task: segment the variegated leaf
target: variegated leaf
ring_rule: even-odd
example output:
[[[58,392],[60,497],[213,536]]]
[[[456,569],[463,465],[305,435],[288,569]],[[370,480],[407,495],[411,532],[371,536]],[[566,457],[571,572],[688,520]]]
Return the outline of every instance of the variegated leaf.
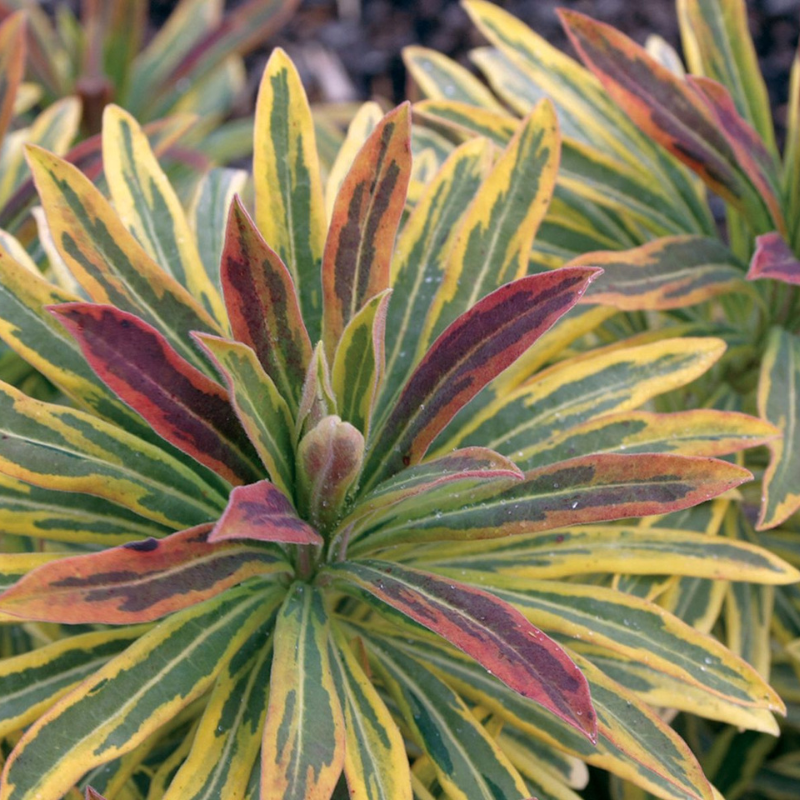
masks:
[[[289,500],[280,490],[266,479],[246,486],[236,487],[232,492],[227,506],[209,538],[213,542],[235,539],[251,539],[259,541],[307,545],[312,544],[323,545],[323,540],[314,528],[300,518]]]
[[[348,561],[327,567],[327,574],[336,579],[338,588],[362,596],[380,608],[385,605],[435,632],[472,657],[507,685],[522,695],[533,699],[593,740],[596,734],[596,721],[589,694],[583,677],[559,645],[528,624],[519,613],[487,592],[424,572],[381,561]]]
[[[232,410],[227,391],[181,357],[158,331],[137,317],[110,306],[78,303],[50,307],[79,344],[87,360],[100,378],[126,403],[139,413],[165,439],[235,485],[258,477],[258,458]]]
[[[323,338],[327,355],[331,358],[347,324],[371,298],[389,288],[391,259],[396,232],[404,206],[411,169],[410,136],[410,109],[406,104],[387,114],[370,136],[356,157],[338,193],[325,246],[322,269],[323,305]]]
[[[345,754],[344,717],[330,664],[329,620],[324,598],[317,588],[297,582],[289,591],[278,616],[274,639],[274,653],[270,684],[270,694],[262,748],[261,800],[329,800],[343,769]]]
[[[303,318],[292,278],[280,257],[266,244],[239,200],[235,199],[230,211],[221,267],[221,279],[232,330],[235,337],[250,346],[258,356],[262,366],[292,410],[296,411],[306,371],[311,360],[312,346]]]
[[[0,142],[2,142],[7,129],[12,118],[17,91],[23,77],[25,68],[25,17],[23,13],[18,12],[9,16],[0,27]]]
[[[294,458],[293,445],[294,423],[289,406],[261,365],[254,351],[243,343],[197,333],[196,338],[211,356],[218,367],[227,384],[231,402],[245,431],[267,470],[271,479],[287,496],[291,495],[294,482]]]
[[[761,366],[758,389],[758,403],[760,416],[775,425],[781,432],[780,438],[768,442],[771,452],[770,464],[764,476],[762,507],[758,523],[759,530],[776,526],[800,508],[800,490],[796,476],[800,473],[800,338],[780,328],[772,328]]]
[[[6,764],[0,787],[1,800],[31,800],[45,792],[52,797],[61,796],[88,770],[133,749],[150,734],[208,689],[223,666],[256,629],[264,627],[280,598],[281,591],[276,589],[270,595],[262,585],[233,588],[217,597],[174,615],[143,636],[58,702],[27,731]],[[65,729],[70,731],[70,737],[62,736]]]
[[[800,262],[781,234],[775,231],[756,237],[756,248],[751,260],[747,278],[753,280],[768,278],[796,285],[800,284]]]
[[[322,303],[320,276],[326,223],[320,170],[310,109],[297,71],[285,52],[278,48],[273,51],[261,82],[255,115],[254,170],[257,224],[266,241],[288,268],[300,293],[300,305],[314,341],[319,340]]]
[[[155,157],[145,134],[131,115],[118,106],[108,105],[103,112],[103,156],[104,170],[115,209],[128,229],[153,260],[178,280],[219,324],[223,324],[225,313],[220,295],[204,268],[195,240],[178,197]]]
[[[175,350],[201,370],[208,369],[191,344],[189,333],[194,330],[220,334],[220,328],[192,296],[151,259],[125,227],[110,205],[90,181],[73,166],[39,149],[30,148],[29,161],[56,246],[75,277],[94,302],[111,304],[143,318],[162,332]]]
[[[523,121],[476,195],[450,252],[442,283],[434,297],[420,340],[420,349],[425,347],[459,316],[471,308],[483,297],[507,282],[521,278],[527,273],[529,255],[538,226],[544,217],[553,194],[560,155],[560,144],[556,114],[552,105],[545,100]]]
[[[351,796],[361,796],[366,800],[412,800],[412,793],[408,757],[400,730],[358,658],[342,635],[334,630],[336,645],[332,648],[331,663],[345,717],[345,734],[346,738],[344,770]]]
[[[496,290],[451,324],[436,341],[406,383],[398,400],[369,444],[365,473],[368,477],[364,488],[372,488],[380,481],[421,460],[431,443],[457,412],[488,383],[513,362],[546,330],[576,302],[597,274],[595,269],[571,268],[550,273],[526,277]]]
[[[210,523],[173,534],[160,540],[152,538],[89,554],[69,557],[44,565],[26,576],[0,596],[0,609],[25,619],[67,623],[130,624],[151,621],[218,595],[230,587],[255,575],[288,573],[292,570],[279,550],[244,542],[209,542]]]

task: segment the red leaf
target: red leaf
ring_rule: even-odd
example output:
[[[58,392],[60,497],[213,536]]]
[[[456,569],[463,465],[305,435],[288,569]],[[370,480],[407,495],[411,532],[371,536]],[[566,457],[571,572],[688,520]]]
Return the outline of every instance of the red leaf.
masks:
[[[221,281],[234,337],[250,346],[256,353],[262,365],[292,409],[296,411],[307,369],[311,360],[312,346],[302,318],[299,303],[290,273],[279,257],[266,243],[237,197],[231,205],[221,263]]]
[[[750,280],[769,278],[781,281],[785,283],[800,285],[800,263],[782,236],[776,231],[756,237],[756,249],[751,261],[747,277]]]
[[[460,409],[466,405],[480,390],[524,353],[530,345],[576,303],[600,271],[594,268],[574,267],[526,277],[497,289],[456,320],[439,336],[407,382],[376,438],[369,446],[370,454],[364,472],[370,482],[368,488],[406,466],[420,462],[431,443]]]
[[[154,620],[207,599],[255,575],[290,570],[277,550],[240,543],[210,543],[208,534],[213,524],[207,523],[171,535],[159,540],[152,538],[119,546],[100,552],[65,558],[46,564],[29,573],[0,596],[0,610],[30,620],[67,623],[129,624]]]
[[[341,578],[340,587],[355,586],[441,636],[473,658],[514,691],[537,702],[583,733],[594,742],[596,738],[597,722],[586,679],[562,648],[529,622],[521,613],[489,592],[421,571],[372,560],[346,563],[329,568],[331,572]]]
[[[48,308],[61,321],[77,341],[89,363],[100,378],[126,403],[148,421],[159,435],[232,483],[240,484],[256,478],[258,459],[231,406],[227,391],[179,356],[159,332],[136,316],[110,306],[87,303],[69,303]]]
[[[279,489],[267,480],[263,480],[256,483],[234,489],[231,494],[228,505],[209,538],[210,543],[232,539],[252,539],[271,542],[323,545],[323,539],[311,526],[298,517],[291,503]]]

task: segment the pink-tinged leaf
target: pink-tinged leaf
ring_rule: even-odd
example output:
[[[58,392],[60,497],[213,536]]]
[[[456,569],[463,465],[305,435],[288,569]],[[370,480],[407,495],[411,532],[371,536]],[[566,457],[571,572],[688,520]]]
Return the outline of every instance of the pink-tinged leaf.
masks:
[[[337,404],[331,383],[330,371],[322,343],[319,342],[314,351],[304,383],[300,404],[296,419],[296,440],[299,440],[322,420],[325,416],[337,414]]]
[[[726,136],[706,103],[688,84],[654,59],[641,47],[611,26],[597,22],[577,12],[561,9],[559,14],[569,36],[585,64],[600,80],[609,94],[638,127],[695,171],[712,190],[746,214],[755,228],[769,225],[770,214],[767,205],[751,182]]]
[[[732,96],[726,87],[715,81],[704,77],[688,75],[687,82],[704,103],[725,136],[735,155],[738,163],[761,195],[769,210],[774,222],[783,232],[786,228],[780,197],[780,183],[777,164],[756,130],[739,114]]]
[[[431,443],[458,411],[470,401],[480,390],[524,353],[532,343],[577,302],[600,271],[594,268],[574,267],[522,278],[497,289],[453,322],[438,338],[406,383],[397,401],[370,444],[365,472],[369,482],[365,488],[372,488],[376,483],[421,460]]]
[[[323,337],[328,357],[332,359],[341,334],[348,323],[368,300],[390,287],[390,264],[396,232],[404,206],[411,169],[410,134],[410,106],[406,103],[385,116],[360,150],[337,195],[323,255],[322,277],[323,283]]]
[[[750,280],[769,278],[781,281],[785,283],[800,285],[800,263],[783,237],[776,231],[756,237],[756,249],[751,261],[747,277]]]
[[[328,574],[335,576],[337,586],[346,591],[354,589],[367,599],[371,596],[441,636],[473,658],[501,681],[518,693],[539,703],[592,740],[596,740],[597,722],[587,683],[581,672],[559,645],[547,637],[518,611],[488,592],[425,572],[375,560],[342,563],[328,568]]]
[[[255,575],[292,571],[277,549],[240,542],[210,543],[209,535],[212,525],[208,523],[170,535],[160,540],[152,538],[123,545],[100,552],[64,558],[44,565],[29,573],[0,596],[0,610],[25,619],[72,624],[128,624],[151,621],[206,600]]]
[[[106,800],[103,796],[91,787],[87,787],[85,794],[85,800]]]
[[[324,544],[321,536],[307,523],[300,518],[289,500],[276,486],[267,480],[263,480],[256,483],[235,488],[231,493],[228,505],[209,537],[210,542],[234,539],[253,539],[261,541],[306,545],[310,544],[319,545]]]
[[[326,530],[339,516],[349,491],[358,479],[363,461],[364,447],[364,437],[354,426],[341,420],[338,416],[332,415],[324,418],[303,437],[298,446],[296,463],[299,507],[313,524]]]
[[[232,330],[235,338],[247,344],[256,352],[263,367],[292,409],[296,411],[307,369],[311,360],[312,346],[302,318],[298,299],[290,273],[279,257],[266,243],[237,197],[231,205],[221,263],[221,281]]]
[[[1,143],[12,117],[17,89],[23,77],[25,66],[25,17],[23,13],[17,12],[4,21],[0,27],[0,141]]]
[[[121,399],[148,421],[159,435],[236,486],[258,477],[258,459],[231,406],[227,391],[183,359],[158,331],[137,317],[114,307],[88,303],[70,303],[49,307],[75,338],[94,371]]]

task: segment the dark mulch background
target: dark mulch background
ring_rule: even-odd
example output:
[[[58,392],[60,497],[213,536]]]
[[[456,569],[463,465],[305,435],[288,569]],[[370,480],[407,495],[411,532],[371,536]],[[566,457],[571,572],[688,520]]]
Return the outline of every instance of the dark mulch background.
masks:
[[[484,43],[456,0],[305,0],[295,17],[273,42],[284,46],[299,66],[313,99],[324,101],[361,100],[376,96],[397,103],[406,95],[406,77],[400,54],[404,46],[417,43],[440,51],[468,66],[467,51]],[[610,23],[642,43],[650,33],[657,32],[678,48],[679,42],[674,0],[508,0],[498,3],[557,46],[570,50],[555,14],[557,6],[573,8]],[[800,33],[800,0],[747,0],[750,24],[779,123],[783,114],[788,90],[788,75]],[[261,73],[267,50],[250,58],[254,79]]]

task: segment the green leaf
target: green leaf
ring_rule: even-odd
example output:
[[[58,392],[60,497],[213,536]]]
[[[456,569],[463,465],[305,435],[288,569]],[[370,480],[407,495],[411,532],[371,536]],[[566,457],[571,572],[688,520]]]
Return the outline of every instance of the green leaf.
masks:
[[[317,588],[297,582],[290,590],[278,615],[275,632],[271,686],[262,752],[261,800],[329,800],[343,769],[345,754],[344,718],[330,664],[329,641],[329,621],[324,599]]]
[[[761,530],[773,527],[785,520],[800,508],[800,489],[798,489],[797,476],[800,472],[800,338],[780,328],[773,328],[770,333],[761,366],[758,389],[758,404],[760,416],[775,425],[781,431],[781,437],[768,443],[771,451],[770,463],[764,477],[764,497],[757,527]]]
[[[193,700],[207,690],[226,663],[257,628],[264,628],[280,597],[280,590],[265,593],[263,583],[254,586],[232,589],[216,598],[172,616],[145,635],[83,683],[80,689],[68,694],[28,729],[6,764],[0,794],[1,800],[33,800],[37,795],[61,796],[89,769],[131,750]],[[70,737],[62,736],[65,729],[70,731]]]

